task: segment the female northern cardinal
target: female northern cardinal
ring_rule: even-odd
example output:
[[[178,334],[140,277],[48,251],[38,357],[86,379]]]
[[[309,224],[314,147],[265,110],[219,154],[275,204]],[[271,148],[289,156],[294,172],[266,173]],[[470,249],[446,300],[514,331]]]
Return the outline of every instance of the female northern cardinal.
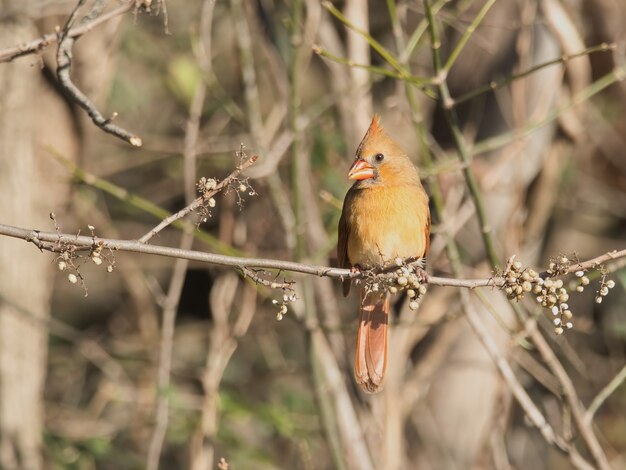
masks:
[[[338,228],[338,259],[341,267],[362,268],[382,267],[394,263],[397,258],[425,258],[429,249],[430,217],[427,195],[421,183],[417,170],[401,147],[389,137],[381,125],[379,117],[375,115],[356,153],[356,158],[348,173],[348,178],[356,181],[346,195]],[[382,390],[387,360],[387,332],[389,317],[389,294],[385,292],[367,292],[362,287],[360,295],[360,319],[357,337],[354,372],[357,383],[366,391],[372,393]],[[344,282],[344,295],[349,294],[350,280]]]

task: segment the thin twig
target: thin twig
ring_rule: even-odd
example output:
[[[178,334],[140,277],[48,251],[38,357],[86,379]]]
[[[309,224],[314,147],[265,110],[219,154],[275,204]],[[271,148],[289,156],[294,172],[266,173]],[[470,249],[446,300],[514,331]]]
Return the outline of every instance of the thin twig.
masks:
[[[72,49],[75,41],[79,36],[72,36],[69,33],[76,19],[79,8],[83,5],[85,0],[79,0],[75,8],[70,15],[62,31],[59,36],[59,42],[57,52],[57,75],[60,85],[69,97],[78,105],[84,109],[97,127],[129,143],[133,146],[138,147],[142,147],[142,139],[138,136],[129,132],[122,128],[112,123],[113,117],[107,119],[102,115],[91,101],[72,81],[70,76],[72,59]]]
[[[590,425],[595,414],[608,398],[611,394],[615,392],[619,386],[621,386],[626,378],[626,364],[615,376],[597,395],[592,401],[587,410],[584,417],[586,422]]]
[[[538,71],[551,66],[559,64],[564,64],[573,59],[591,54],[597,52],[612,51],[616,49],[616,44],[612,44],[602,43],[602,44],[588,48],[580,52],[569,55],[564,55],[558,58],[538,64],[522,72],[497,80],[492,81],[488,84],[480,87],[468,92],[457,98],[453,98],[453,106],[456,106],[487,92],[495,90],[511,84],[512,82],[528,76]]]
[[[219,183],[218,183],[214,189],[206,192],[201,196],[197,198],[190,204],[176,213],[161,221],[159,224],[137,240],[141,243],[145,244],[153,237],[169,225],[202,206],[210,198],[225,188],[238,177],[240,173],[244,171],[258,160],[258,155],[253,155],[237,166],[234,171]]]
[[[46,34],[41,37],[30,42],[11,47],[0,49],[0,62],[9,62],[15,59],[23,56],[40,52],[58,41],[60,36],[55,32]],[[125,13],[132,9],[135,4],[135,1],[124,2],[124,3],[115,9],[96,18],[90,21],[70,29],[66,35],[72,38],[77,38],[115,17]]]
[[[146,466],[147,470],[157,470],[169,419],[169,393],[166,393],[170,383],[171,366],[176,314],[177,307],[181,296],[189,260],[178,259],[175,265],[163,313],[163,321],[161,337],[158,378],[158,386],[159,394],[157,404],[156,424],[152,434]],[[195,181],[197,170],[197,144],[200,131],[201,118],[206,96],[206,85],[205,81],[199,81],[196,87],[189,111],[189,117],[186,125],[183,156],[184,160],[184,176],[183,180],[185,197],[188,209],[198,201],[198,206],[209,199],[213,195],[205,192],[201,197],[194,199],[195,191]],[[215,187],[213,194],[226,187],[242,170],[243,165],[248,162],[243,162],[223,181]],[[180,244],[181,249],[190,249],[193,243],[193,235],[189,229],[183,235]],[[145,240],[139,240],[144,243],[159,230],[153,229],[144,236]],[[206,71],[206,59],[201,61],[202,68]],[[249,160],[251,165],[256,159],[252,156]],[[167,18],[165,3],[163,3],[164,14]],[[212,13],[213,2],[209,2],[211,12]],[[207,6],[205,1],[203,12]]]
[[[485,139],[476,143],[470,150],[470,155],[474,156],[500,148],[517,139],[525,137],[540,128],[553,121],[577,105],[588,101],[594,96],[615,83],[622,81],[626,78],[626,65],[622,65],[614,68],[614,70],[595,81],[568,100],[548,113],[542,118],[532,121],[519,128]]]
[[[487,14],[491,8],[495,4],[495,0],[487,0],[482,7],[470,25],[466,30],[450,55],[443,68],[446,74],[449,73],[456,60],[467,43]]]
[[[462,169],[469,191],[475,206],[477,216],[480,226],[480,230],[487,255],[493,267],[499,266],[499,259],[492,234],[492,229],[487,219],[486,210],[480,192],[478,183],[471,167],[471,155],[459,126],[459,121],[456,112],[452,107],[450,93],[446,80],[447,70],[442,67],[440,49],[441,43],[434,19],[429,0],[424,0],[425,9],[428,20],[431,40],[432,58],[435,74],[440,78],[439,89],[441,96],[444,115],[451,131],[461,160],[464,165]]]
[[[146,466],[146,470],[158,470],[161,452],[169,419],[170,376],[174,337],[176,315],[189,261],[184,259],[177,259],[174,268],[163,311],[163,316],[159,349],[159,360],[157,384],[157,405],[155,421],[155,425],[149,446]],[[189,233],[184,233],[181,242],[181,249],[188,249],[191,245],[194,237]]]

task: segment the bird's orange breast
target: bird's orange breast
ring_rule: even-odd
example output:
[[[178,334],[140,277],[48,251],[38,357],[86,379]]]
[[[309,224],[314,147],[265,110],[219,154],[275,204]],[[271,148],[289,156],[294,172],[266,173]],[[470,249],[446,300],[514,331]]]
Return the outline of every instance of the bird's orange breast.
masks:
[[[428,199],[421,185],[405,185],[388,187],[375,187],[356,191],[352,198],[347,222],[350,228],[347,244],[348,261],[353,265],[357,264],[363,267],[379,266],[394,262],[396,258],[423,257],[427,249],[429,225]]]

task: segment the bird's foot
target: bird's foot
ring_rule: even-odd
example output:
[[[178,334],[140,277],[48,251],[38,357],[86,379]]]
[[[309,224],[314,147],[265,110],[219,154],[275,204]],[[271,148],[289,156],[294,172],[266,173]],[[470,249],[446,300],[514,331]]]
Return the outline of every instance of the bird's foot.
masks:
[[[420,284],[427,284],[429,281],[429,276],[425,269],[420,267],[414,267],[414,273],[418,279]]]

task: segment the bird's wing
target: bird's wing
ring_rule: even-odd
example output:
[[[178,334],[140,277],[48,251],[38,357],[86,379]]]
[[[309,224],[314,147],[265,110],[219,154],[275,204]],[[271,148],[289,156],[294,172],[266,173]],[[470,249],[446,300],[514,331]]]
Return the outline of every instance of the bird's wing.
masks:
[[[427,218],[425,228],[425,247],[423,257],[426,258],[428,254],[429,250],[430,241],[431,219],[431,217],[430,212],[428,207],[428,203],[426,204]]]
[[[339,267],[344,268],[351,268],[351,264],[348,258],[348,242],[350,231],[350,225],[348,221],[348,213],[350,209],[350,193],[349,191],[345,198],[341,217],[338,226],[338,234],[337,255]],[[343,280],[343,289],[344,297],[348,295],[350,288],[350,280]]]

